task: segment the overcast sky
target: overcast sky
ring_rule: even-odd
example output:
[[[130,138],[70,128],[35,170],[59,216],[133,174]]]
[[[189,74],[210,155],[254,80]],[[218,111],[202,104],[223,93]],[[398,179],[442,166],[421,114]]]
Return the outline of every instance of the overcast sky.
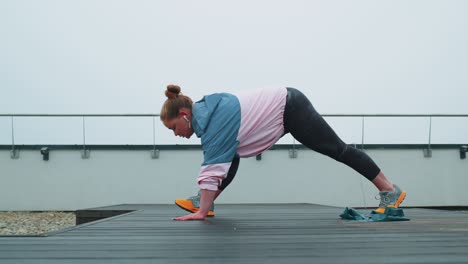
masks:
[[[441,113],[468,114],[468,36],[468,1],[438,0],[365,1],[297,0],[178,1],[106,0],[0,0],[0,113],[159,113],[164,97],[165,86],[170,83],[180,84],[183,92],[196,100],[209,93],[222,91],[231,92],[269,86],[290,86],[303,90],[321,113],[329,114],[338,113],[353,114],[364,113]],[[10,124],[4,117],[0,122],[4,129]]]

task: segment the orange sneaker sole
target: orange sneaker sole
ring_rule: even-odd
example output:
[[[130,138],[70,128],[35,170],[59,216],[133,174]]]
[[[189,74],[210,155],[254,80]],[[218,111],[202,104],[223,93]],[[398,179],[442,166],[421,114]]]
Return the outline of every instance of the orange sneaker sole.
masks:
[[[398,208],[405,198],[406,196],[406,192],[402,192],[396,202],[395,205],[390,205],[387,207],[394,208]],[[378,207],[380,208],[375,209],[374,212],[379,213],[383,213],[385,212],[385,208],[384,208]]]
[[[402,203],[406,196],[406,192],[402,192],[398,199],[397,200],[395,204],[395,208],[398,208],[401,203]]]
[[[175,204],[182,209],[189,212],[194,213],[198,212],[199,210],[199,208],[195,208],[190,200],[184,199],[176,199]],[[214,211],[209,211],[207,215],[207,216],[211,217],[215,216],[215,215]]]

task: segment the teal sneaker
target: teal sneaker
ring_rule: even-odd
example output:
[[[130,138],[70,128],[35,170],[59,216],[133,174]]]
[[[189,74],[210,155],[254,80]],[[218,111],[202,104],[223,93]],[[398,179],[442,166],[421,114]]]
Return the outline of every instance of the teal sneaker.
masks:
[[[379,192],[380,199],[380,203],[378,208],[373,211],[375,213],[384,213],[386,208],[398,208],[405,198],[406,196],[406,192],[402,191],[398,186],[394,184],[393,186],[395,191],[391,192],[383,191],[385,192]]]
[[[195,196],[190,197],[186,199],[177,199],[175,200],[175,204],[181,208],[189,212],[194,213],[199,211],[201,195],[199,191],[198,194]],[[207,215],[208,216],[215,216],[214,209],[214,203],[213,203]]]

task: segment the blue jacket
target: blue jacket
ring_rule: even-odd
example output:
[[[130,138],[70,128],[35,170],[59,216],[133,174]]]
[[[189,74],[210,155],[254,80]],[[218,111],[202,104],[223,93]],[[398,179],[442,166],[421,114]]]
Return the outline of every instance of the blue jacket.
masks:
[[[240,127],[241,115],[240,103],[237,97],[231,94],[225,93],[216,93],[204,97],[193,105],[192,112],[192,126],[197,137],[201,138],[201,142],[204,155],[204,160],[202,166],[214,164],[231,162],[235,156],[237,148],[239,144],[237,138]]]

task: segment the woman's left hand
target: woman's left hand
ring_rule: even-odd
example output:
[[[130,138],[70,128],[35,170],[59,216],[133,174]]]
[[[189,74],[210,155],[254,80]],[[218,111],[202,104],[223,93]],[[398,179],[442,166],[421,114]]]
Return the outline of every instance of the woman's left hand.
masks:
[[[206,215],[205,215],[201,213],[197,212],[198,213],[194,213],[187,215],[175,218],[173,218],[173,220],[180,221],[197,220],[205,220]]]

